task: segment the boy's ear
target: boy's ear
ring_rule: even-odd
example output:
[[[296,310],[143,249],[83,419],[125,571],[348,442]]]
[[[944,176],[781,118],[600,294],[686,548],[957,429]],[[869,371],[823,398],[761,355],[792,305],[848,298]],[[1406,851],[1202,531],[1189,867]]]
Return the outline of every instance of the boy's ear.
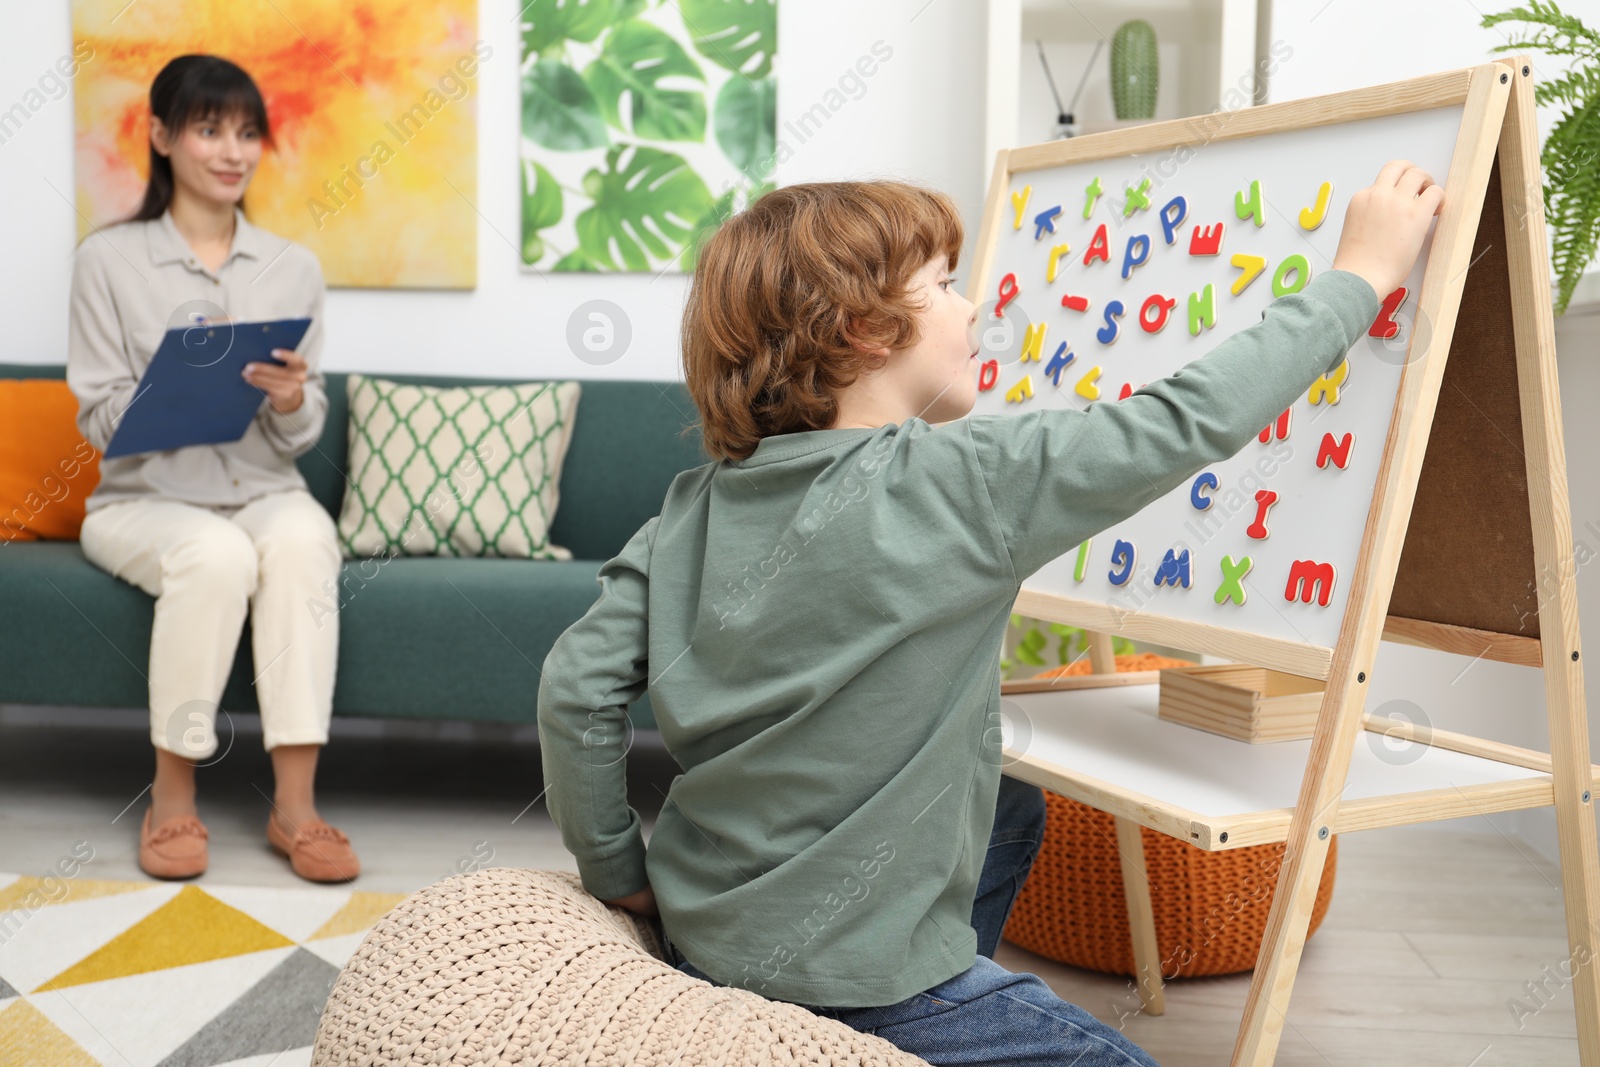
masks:
[[[845,327],[844,332],[846,341],[853,347],[864,353],[876,355],[886,359],[890,356],[890,350],[885,346],[871,347],[858,340],[854,333],[855,323],[853,322]]]

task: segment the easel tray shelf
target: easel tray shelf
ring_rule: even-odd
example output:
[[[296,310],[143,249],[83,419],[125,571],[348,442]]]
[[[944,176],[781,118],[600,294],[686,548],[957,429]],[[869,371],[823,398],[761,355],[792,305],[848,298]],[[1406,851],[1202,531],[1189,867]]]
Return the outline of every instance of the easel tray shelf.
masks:
[[[1027,681],[1002,683],[1002,716],[1009,728],[1003,772],[1210,851],[1285,841],[1312,743],[1311,739],[1253,744],[1197,730],[1159,718],[1157,671],[1052,680],[1073,686]],[[1368,719],[1370,743],[1357,743],[1331,833],[1337,833],[1551,805],[1554,796],[1548,754],[1432,731],[1432,743],[1395,753],[1382,736],[1391,724]],[[1458,743],[1474,751],[1457,751],[1447,746]]]

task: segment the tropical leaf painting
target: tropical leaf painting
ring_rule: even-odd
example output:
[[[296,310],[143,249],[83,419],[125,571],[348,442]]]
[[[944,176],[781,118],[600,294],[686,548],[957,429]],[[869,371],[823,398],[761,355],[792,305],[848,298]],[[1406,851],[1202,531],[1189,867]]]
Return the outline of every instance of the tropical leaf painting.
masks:
[[[690,272],[704,240],[728,217],[771,188],[776,144],[776,0],[532,0],[521,13],[521,260],[526,270],[607,272]]]

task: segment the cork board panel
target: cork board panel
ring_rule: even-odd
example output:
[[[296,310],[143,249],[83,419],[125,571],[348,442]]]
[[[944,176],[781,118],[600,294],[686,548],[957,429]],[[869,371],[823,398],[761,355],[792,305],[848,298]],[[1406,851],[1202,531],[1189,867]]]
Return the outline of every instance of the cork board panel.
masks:
[[[1429,439],[1389,607],[1390,615],[1532,638],[1539,638],[1534,554],[1518,387],[1499,160],[1493,164]]]

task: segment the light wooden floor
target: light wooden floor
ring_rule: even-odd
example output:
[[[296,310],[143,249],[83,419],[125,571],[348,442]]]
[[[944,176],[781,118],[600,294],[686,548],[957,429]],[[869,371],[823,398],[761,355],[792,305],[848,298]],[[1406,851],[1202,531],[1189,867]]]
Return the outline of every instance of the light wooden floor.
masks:
[[[1529,847],[1479,820],[1482,831],[1420,827],[1343,835],[1333,900],[1324,924],[1306,947],[1277,1062],[1280,1067],[1535,1067],[1578,1064],[1571,994],[1555,976],[1567,955],[1557,870]],[[407,892],[470,866],[507,865],[574,870],[544,807],[536,736],[533,729],[431,724],[382,724],[338,721],[318,778],[323,816],[349,833],[364,862],[360,889]],[[95,849],[84,878],[142,878],[134,859],[152,758],[142,715],[134,712],[0,707],[0,870],[41,875],[81,840]],[[1247,990],[1248,975],[1169,983],[1164,1017],[1143,1016],[1127,980],[1065,967],[1005,944],[996,958],[1009,969],[1039,974],[1064,998],[1123,1028],[1165,1067],[1226,1065]],[[241,718],[231,751],[201,774],[201,815],[211,831],[211,867],[202,881],[248,885],[302,885],[264,842],[271,778],[256,719]],[[630,800],[649,828],[677,768],[653,734],[643,734],[628,760]],[[1547,1005],[1517,1026],[1507,1003],[1516,998],[1538,1008],[1524,984],[1545,984]]]

